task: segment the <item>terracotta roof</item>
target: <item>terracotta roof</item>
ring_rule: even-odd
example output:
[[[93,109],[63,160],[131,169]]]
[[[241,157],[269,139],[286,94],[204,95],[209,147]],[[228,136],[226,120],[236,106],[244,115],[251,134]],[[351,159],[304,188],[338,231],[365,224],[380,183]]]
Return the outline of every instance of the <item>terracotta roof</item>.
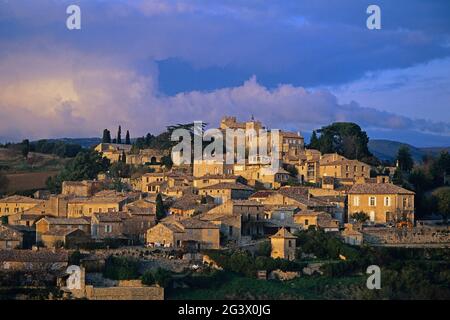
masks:
[[[223,189],[242,190],[246,190],[251,191],[255,189],[241,183],[236,183],[222,182],[213,185],[201,188],[199,189]]]
[[[355,184],[349,191],[349,194],[414,194],[414,192],[395,185],[390,183],[363,183],[359,184]]]
[[[27,250],[0,250],[0,261],[5,262],[40,262],[45,263],[64,262],[68,262],[68,255],[67,251],[60,251],[52,252],[51,250],[41,249],[37,251]]]
[[[210,179],[237,179],[241,176],[236,175],[232,175],[224,174],[225,175],[217,174],[206,174],[206,175],[198,177],[194,177],[193,179],[195,180]]]
[[[231,200],[233,204],[233,205],[244,206],[264,206],[263,204],[257,201],[253,200]]]
[[[290,239],[296,239],[296,237],[291,233],[284,228],[281,228],[277,233],[269,237],[271,238],[275,238]]]
[[[95,218],[100,222],[117,222],[119,223],[126,219],[130,217],[127,213],[123,212],[117,212],[115,213],[98,213],[94,214]]]
[[[0,225],[0,240],[7,241],[16,240],[20,241],[22,238],[22,233],[18,231],[13,229],[6,226]]]
[[[44,233],[41,235],[43,236],[47,235],[52,236],[66,236],[75,232],[83,232],[81,233],[85,234],[85,232],[77,228],[73,229],[65,229],[51,230]]]
[[[10,202],[17,203],[35,203],[37,204],[43,202],[43,200],[22,196],[17,195],[13,195],[5,198],[0,199],[0,203],[12,203]]]
[[[40,220],[40,221],[45,219],[49,224],[68,225],[88,225],[91,223],[86,220],[87,219],[81,218],[58,218],[46,217]]]
[[[249,198],[266,198],[272,194],[276,192],[277,191],[271,190],[264,190],[262,191],[258,191],[251,195]]]

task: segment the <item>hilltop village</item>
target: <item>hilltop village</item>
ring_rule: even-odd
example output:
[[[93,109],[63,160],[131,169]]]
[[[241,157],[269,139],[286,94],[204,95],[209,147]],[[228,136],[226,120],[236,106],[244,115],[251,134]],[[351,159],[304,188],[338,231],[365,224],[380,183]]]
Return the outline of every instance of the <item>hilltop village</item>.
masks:
[[[140,281],[127,283],[123,280],[109,286],[89,278],[90,269],[100,268],[110,256],[125,253],[139,257],[150,252],[156,252],[150,260],[155,264],[175,270],[177,261],[188,262],[187,266],[201,268],[201,264],[217,265],[217,261],[205,252],[247,250],[252,253],[266,243],[268,255],[274,259],[292,261],[298,258],[297,234],[302,231],[315,230],[334,236],[343,243],[353,246],[414,245],[431,246],[450,242],[449,235],[438,228],[415,219],[415,193],[392,182],[396,167],[389,167],[381,174],[372,177],[373,166],[361,161],[347,158],[337,153],[325,153],[305,147],[304,138],[297,132],[280,131],[279,168],[273,171],[266,165],[247,159],[244,164],[228,164],[218,161],[194,161],[192,165],[186,164],[169,166],[164,163],[171,151],[146,148],[135,150],[131,144],[113,143],[101,143],[94,148],[103,157],[114,163],[146,167],[148,172],[120,179],[120,188],[111,188],[111,179],[107,172],[99,173],[95,179],[78,181],[62,181],[61,193],[53,194],[45,190],[36,192],[33,197],[14,195],[0,199],[0,269],[5,270],[57,270],[58,282],[66,279],[65,268],[73,263],[73,252],[83,256],[74,263],[82,267],[82,289],[72,290],[65,288],[68,296],[94,298],[137,298],[162,299],[164,295],[162,286],[143,286]],[[234,117],[224,117],[218,129],[264,129],[263,123],[253,120],[241,123]],[[104,293],[99,288],[112,290]],[[269,275],[257,273],[261,278]]]

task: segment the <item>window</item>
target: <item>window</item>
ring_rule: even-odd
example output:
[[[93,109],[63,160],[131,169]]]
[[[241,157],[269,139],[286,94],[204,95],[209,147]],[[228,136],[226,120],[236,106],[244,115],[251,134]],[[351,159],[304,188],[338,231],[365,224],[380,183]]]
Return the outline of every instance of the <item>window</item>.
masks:
[[[212,236],[212,231],[213,230],[209,229],[207,231],[208,236]]]
[[[384,198],[384,205],[386,206],[390,206],[391,205],[390,196],[389,198],[388,196]]]
[[[407,208],[409,204],[408,202],[408,198],[404,197],[403,200],[403,208]]]
[[[307,219],[305,219],[305,224],[304,222],[305,226],[309,225],[309,220]]]
[[[369,198],[369,206],[376,206],[376,197],[372,196],[370,197]]]
[[[360,200],[359,196],[354,196],[353,201],[353,205],[355,206],[359,206]]]
[[[112,226],[110,225],[105,225],[105,233],[111,233],[112,231]]]
[[[292,240],[288,240],[288,246],[289,248],[292,247]]]

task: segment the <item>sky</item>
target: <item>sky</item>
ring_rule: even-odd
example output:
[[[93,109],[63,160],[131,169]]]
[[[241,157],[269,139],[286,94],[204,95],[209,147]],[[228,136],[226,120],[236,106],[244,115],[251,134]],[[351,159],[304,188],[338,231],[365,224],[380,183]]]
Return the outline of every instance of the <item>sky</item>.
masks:
[[[313,130],[337,121],[357,122],[373,139],[380,138],[405,142],[417,146],[450,146],[450,1],[398,0],[394,1],[334,0],[216,0],[165,0],[0,0],[0,141],[17,141],[24,139],[100,136],[104,128],[109,128],[114,134],[119,124],[134,137],[161,132],[167,125],[201,120],[215,127],[224,115],[234,115],[243,120],[249,120],[252,115],[270,128],[298,131],[308,137]],[[81,8],[81,30],[69,30],[66,26],[66,8],[73,3]],[[369,30],[366,26],[367,8],[372,3],[381,8],[381,30]]]

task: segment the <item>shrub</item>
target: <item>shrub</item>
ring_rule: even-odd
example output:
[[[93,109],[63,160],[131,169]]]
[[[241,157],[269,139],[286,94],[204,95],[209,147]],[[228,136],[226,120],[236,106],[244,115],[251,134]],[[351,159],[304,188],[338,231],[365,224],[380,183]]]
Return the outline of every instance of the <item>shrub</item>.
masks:
[[[166,269],[158,268],[154,274],[153,276],[154,276],[155,283],[164,288],[168,288],[171,284],[173,279],[172,278],[172,273]]]
[[[143,284],[146,285],[151,285],[155,284],[155,279],[152,272],[150,271],[146,271],[141,278]]]
[[[135,279],[139,278],[139,263],[136,259],[124,257],[115,257],[111,256],[106,260],[105,267],[104,276],[111,279],[116,280],[126,280]]]

